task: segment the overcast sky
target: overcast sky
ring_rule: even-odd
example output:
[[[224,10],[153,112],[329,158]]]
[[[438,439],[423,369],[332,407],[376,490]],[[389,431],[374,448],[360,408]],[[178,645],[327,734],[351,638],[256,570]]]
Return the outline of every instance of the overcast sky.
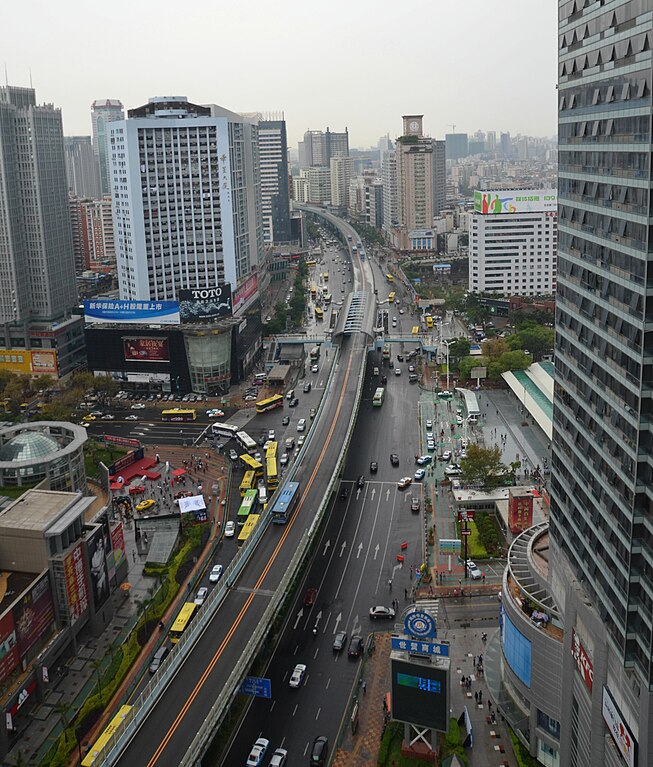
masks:
[[[326,0],[276,0],[231,0],[138,0],[91,3],[74,0],[35,0],[20,3],[7,1],[0,30],[0,46],[10,85],[27,86],[31,76],[39,102],[51,102],[62,109],[65,135],[91,134],[90,105],[94,99],[119,98],[127,109],[143,104],[153,95],[185,95],[194,103],[217,103],[234,111],[285,112],[291,148],[307,129],[350,130],[350,147],[374,146],[381,134],[400,135],[402,113],[424,114],[425,133],[441,139],[454,122],[458,133],[491,130],[550,137],[556,133],[556,102],[557,4],[548,0],[468,0],[453,2],[446,0]]]

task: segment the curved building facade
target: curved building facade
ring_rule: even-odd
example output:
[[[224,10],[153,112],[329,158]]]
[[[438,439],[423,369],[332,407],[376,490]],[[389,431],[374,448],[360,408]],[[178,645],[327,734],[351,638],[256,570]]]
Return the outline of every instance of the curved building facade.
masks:
[[[564,631],[560,611],[551,594],[548,584],[548,562],[549,542],[548,525],[544,523],[531,528],[516,538],[511,546],[503,581],[500,629],[488,645],[485,656],[486,681],[497,708],[529,749],[531,755],[547,767],[560,766],[560,733]]]
[[[66,422],[33,422],[12,426],[0,431],[0,488],[9,487],[33,487],[47,479],[47,489],[74,492],[86,493],[86,480],[83,447],[87,439],[87,434],[85,428]]]

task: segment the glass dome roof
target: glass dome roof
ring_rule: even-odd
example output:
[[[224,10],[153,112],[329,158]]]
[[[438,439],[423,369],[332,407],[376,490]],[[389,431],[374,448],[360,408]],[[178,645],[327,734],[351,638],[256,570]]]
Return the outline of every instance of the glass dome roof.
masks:
[[[57,440],[53,437],[45,433],[36,431],[26,431],[16,435],[0,448],[0,461],[24,461],[40,459],[60,450],[60,446]]]

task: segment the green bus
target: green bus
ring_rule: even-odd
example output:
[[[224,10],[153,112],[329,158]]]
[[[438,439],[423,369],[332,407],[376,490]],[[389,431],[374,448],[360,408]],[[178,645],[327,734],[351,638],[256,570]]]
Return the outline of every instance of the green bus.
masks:
[[[255,513],[258,506],[258,499],[259,495],[257,489],[251,489],[246,491],[239,509],[237,513],[237,523],[239,527],[243,527],[250,513]]]
[[[381,387],[378,387],[375,392],[372,403],[374,407],[381,407],[384,401],[385,389]]]

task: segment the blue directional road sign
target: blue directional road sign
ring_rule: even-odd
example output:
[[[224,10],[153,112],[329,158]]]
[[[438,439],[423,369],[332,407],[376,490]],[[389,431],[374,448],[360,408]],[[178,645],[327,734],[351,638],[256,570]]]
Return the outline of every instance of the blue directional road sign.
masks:
[[[391,643],[392,649],[413,654],[434,655],[442,657],[449,657],[449,644],[445,643],[412,639],[405,637],[392,637]]]
[[[246,677],[242,683],[239,691],[244,694],[256,697],[271,698],[271,680],[267,678],[253,677]]]

